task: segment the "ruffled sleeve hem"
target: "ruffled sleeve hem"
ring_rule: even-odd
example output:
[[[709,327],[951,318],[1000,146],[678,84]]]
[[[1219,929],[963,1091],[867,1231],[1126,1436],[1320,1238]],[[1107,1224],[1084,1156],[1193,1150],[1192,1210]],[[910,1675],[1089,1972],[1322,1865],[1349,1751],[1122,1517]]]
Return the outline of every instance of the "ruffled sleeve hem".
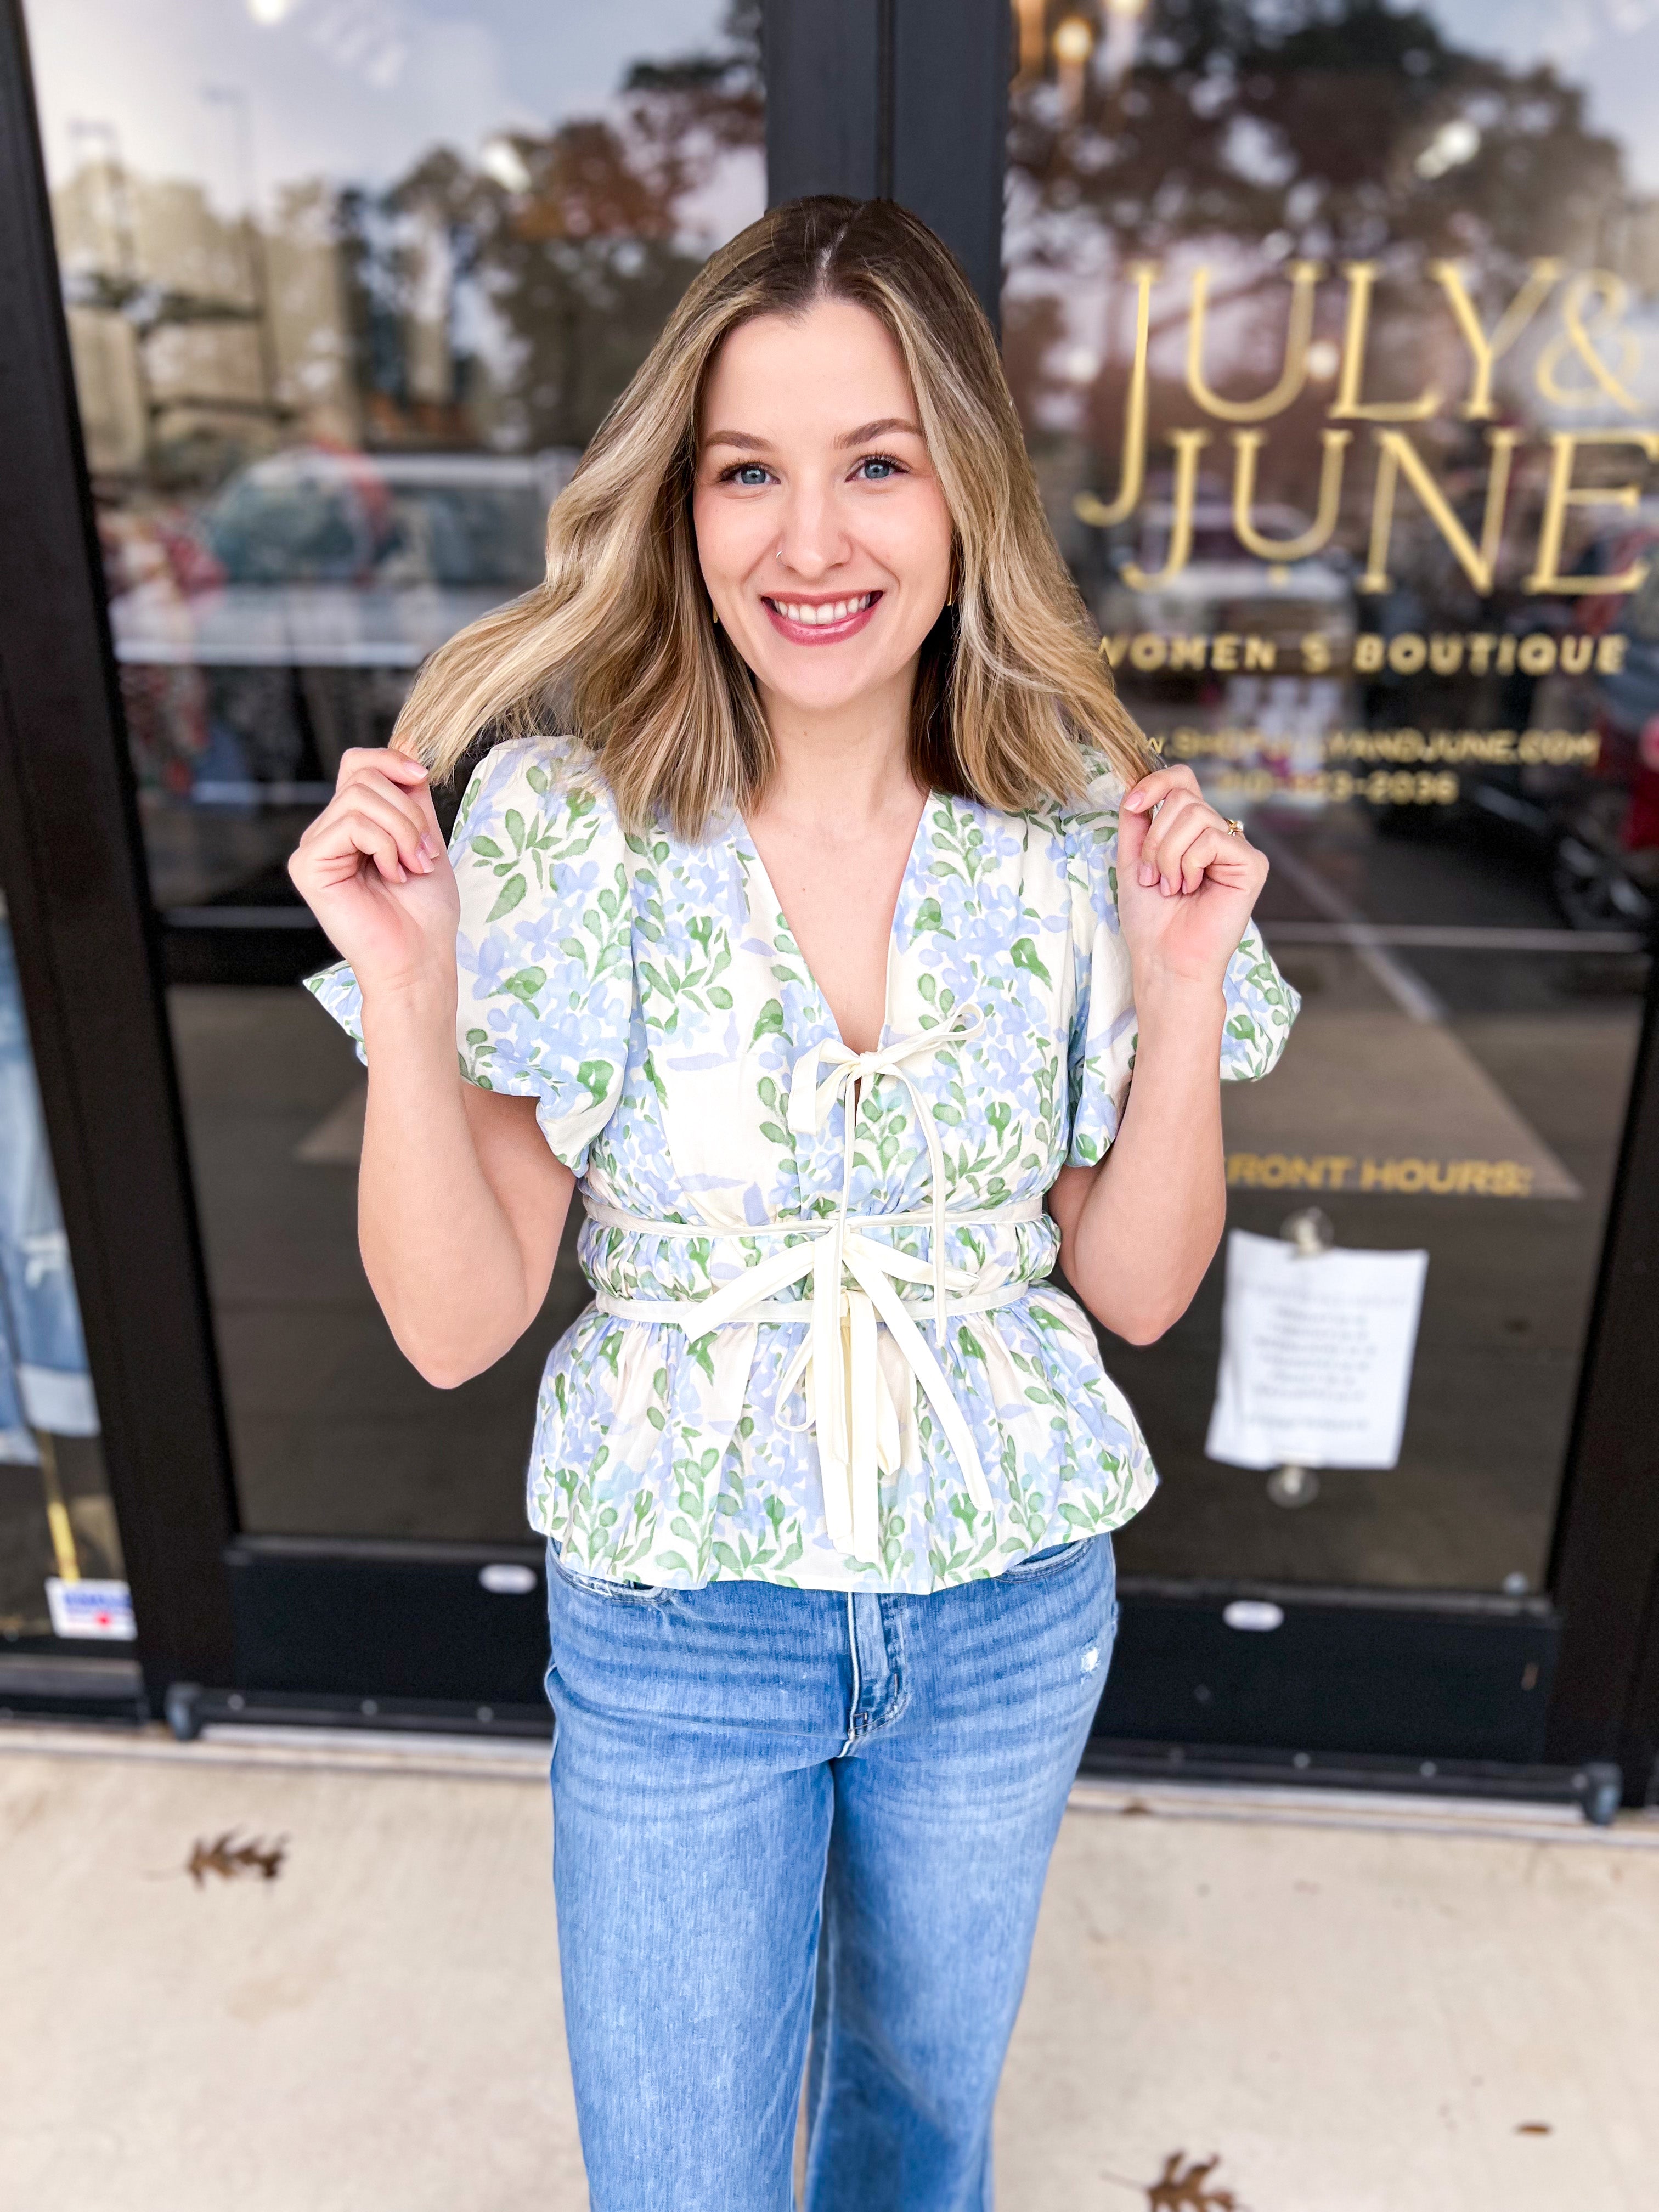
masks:
[[[631,895],[627,842],[607,790],[558,740],[532,738],[497,747],[479,764],[464,797],[449,846],[459,890],[457,1052],[461,1075],[479,1088],[536,1098],[538,1122],[555,1155],[580,1176],[622,1093],[632,1009]],[[307,988],[363,1052],[361,988],[343,961],[306,980]]]
[[[1066,816],[1066,863],[1072,886],[1075,998],[1069,1054],[1071,1133],[1067,1164],[1098,1164],[1116,1137],[1132,1079],[1138,1040],[1131,965],[1118,915],[1116,865],[1118,813],[1124,787],[1121,778],[1097,757],[1083,799]],[[1256,1079],[1267,1073],[1280,1057],[1300,1005],[1299,994],[1285,981],[1252,920],[1223,977],[1225,1012],[1218,1073],[1223,1081]]]

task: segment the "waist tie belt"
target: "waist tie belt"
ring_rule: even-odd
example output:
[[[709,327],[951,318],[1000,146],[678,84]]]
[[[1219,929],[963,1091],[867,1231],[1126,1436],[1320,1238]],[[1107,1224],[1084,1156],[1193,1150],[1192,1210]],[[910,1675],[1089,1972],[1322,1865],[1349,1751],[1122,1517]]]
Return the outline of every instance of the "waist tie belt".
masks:
[[[600,1225],[677,1238],[799,1237],[802,1242],[746,1267],[737,1279],[702,1297],[674,1300],[598,1296],[598,1310],[622,1319],[672,1325],[696,1338],[720,1327],[761,1322],[806,1322],[809,1334],[781,1378],[781,1403],[802,1389],[817,1441],[830,1540],[858,1558],[877,1559],[879,1548],[879,1469],[897,1466],[900,1418],[878,1352],[878,1321],[884,1324],[911,1374],[933,1408],[978,1509],[994,1512],[989,1488],[969,1425],[898,1285],[928,1285],[935,1344],[944,1349],[947,1319],[1014,1304],[1030,1289],[1025,1281],[981,1287],[979,1272],[948,1267],[945,1246],[948,1229],[1036,1221],[1044,1211],[1039,1196],[969,1213],[947,1213],[943,1150],[929,1106],[909,1068],[915,1060],[974,1036],[981,1024],[976,1008],[958,1009],[951,1022],[866,1054],[854,1054],[836,1038],[809,1047],[793,1064],[787,1119],[792,1134],[813,1134],[836,1097],[859,1083],[891,1076],[906,1084],[929,1155],[931,1205],[925,1211],[855,1216],[848,1211],[857,1108],[846,1099],[842,1188],[836,1210],[821,1218],[781,1220],[738,1229],[649,1220],[585,1197],[588,1217]],[[931,1229],[928,1261],[912,1259],[866,1233],[871,1230],[919,1225]],[[779,1293],[811,1277],[810,1297],[784,1300]]]

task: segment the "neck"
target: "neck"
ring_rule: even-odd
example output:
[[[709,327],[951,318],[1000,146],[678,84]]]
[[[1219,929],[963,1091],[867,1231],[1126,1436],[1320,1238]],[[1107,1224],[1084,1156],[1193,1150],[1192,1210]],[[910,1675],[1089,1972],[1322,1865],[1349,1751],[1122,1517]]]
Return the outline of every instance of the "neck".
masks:
[[[895,805],[908,806],[918,794],[909,764],[909,712],[915,669],[910,665],[879,690],[832,709],[814,710],[762,693],[777,769],[757,811],[800,825],[835,824],[843,836],[851,826],[877,820]]]

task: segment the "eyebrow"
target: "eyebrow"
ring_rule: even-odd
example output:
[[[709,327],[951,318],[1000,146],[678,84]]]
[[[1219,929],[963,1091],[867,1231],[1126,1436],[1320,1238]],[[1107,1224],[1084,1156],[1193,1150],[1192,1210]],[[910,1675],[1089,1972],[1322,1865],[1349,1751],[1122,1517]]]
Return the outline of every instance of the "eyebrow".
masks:
[[[861,445],[880,435],[899,433],[921,437],[919,427],[903,417],[882,418],[863,425],[836,440],[836,446],[844,449]],[[751,453],[770,450],[769,441],[736,430],[721,429],[708,433],[703,441],[705,447],[725,446]]]
[[[865,443],[878,436],[897,433],[908,434],[920,437],[921,434],[916,425],[903,418],[881,418],[860,427],[837,441],[838,446],[847,448]]]

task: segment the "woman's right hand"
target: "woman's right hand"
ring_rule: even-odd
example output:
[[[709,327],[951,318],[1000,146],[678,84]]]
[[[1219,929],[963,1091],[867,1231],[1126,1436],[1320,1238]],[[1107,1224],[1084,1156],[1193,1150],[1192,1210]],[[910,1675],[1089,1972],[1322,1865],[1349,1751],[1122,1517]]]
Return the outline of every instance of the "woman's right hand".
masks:
[[[307,830],[288,865],[291,880],[364,989],[453,979],[459,904],[457,886],[433,805],[426,769],[410,756],[392,750],[349,749],[343,756],[334,798]]]

